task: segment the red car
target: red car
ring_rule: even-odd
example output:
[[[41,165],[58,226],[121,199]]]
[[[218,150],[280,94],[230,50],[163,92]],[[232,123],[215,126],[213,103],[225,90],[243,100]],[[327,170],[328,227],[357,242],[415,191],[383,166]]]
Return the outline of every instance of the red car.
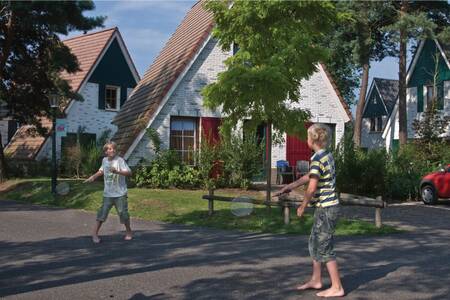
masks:
[[[420,185],[421,196],[424,203],[429,205],[430,204],[435,204],[439,198],[450,198],[450,164],[438,171],[425,175],[422,179]]]

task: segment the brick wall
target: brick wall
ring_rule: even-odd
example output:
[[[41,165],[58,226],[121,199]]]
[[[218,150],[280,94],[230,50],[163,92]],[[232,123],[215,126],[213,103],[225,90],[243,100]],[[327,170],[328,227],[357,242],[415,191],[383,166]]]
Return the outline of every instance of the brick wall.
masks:
[[[118,128],[110,122],[118,112],[107,111],[98,109],[98,100],[99,90],[98,92],[99,84],[88,82],[82,89],[81,94],[85,101],[74,101],[68,110],[68,114],[66,120],[67,128],[67,132],[76,133],[79,127],[81,126],[85,128],[84,133],[95,133],[98,137],[106,130],[111,129],[111,137]],[[38,160],[45,157],[50,158],[51,154],[51,138],[49,138],[37,158]],[[57,156],[60,157],[61,139],[57,139]],[[131,92],[130,88],[127,93]]]
[[[203,87],[212,82],[216,81],[218,73],[224,71],[225,67],[223,61],[230,56],[230,53],[226,53],[221,50],[216,40],[211,39],[206,45],[199,55],[197,59],[186,74],[151,125],[151,127],[156,129],[160,136],[163,143],[161,148],[169,149],[170,120],[170,116],[201,117],[220,117],[220,110],[212,111],[208,110],[202,106],[203,101],[200,92]],[[151,160],[154,154],[152,150],[150,141],[145,134],[127,161],[131,165],[137,165],[142,159],[147,160]]]

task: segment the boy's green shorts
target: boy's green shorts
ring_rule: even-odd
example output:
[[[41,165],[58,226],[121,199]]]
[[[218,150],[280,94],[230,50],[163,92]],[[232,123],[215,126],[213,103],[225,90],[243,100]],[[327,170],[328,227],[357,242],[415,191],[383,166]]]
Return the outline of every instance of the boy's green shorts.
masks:
[[[314,214],[314,221],[309,241],[309,251],[312,258],[316,261],[325,263],[332,260],[336,260],[336,255],[334,251],[334,241],[333,237],[338,218],[339,209],[339,205],[336,205],[328,207],[316,207]]]
[[[102,222],[106,221],[107,218],[110,210],[111,210],[112,206],[115,206],[118,215],[120,219],[120,222],[123,224],[129,220],[128,205],[127,199],[127,195],[123,195],[125,196],[117,197],[103,197],[103,202],[102,207],[98,210],[97,215],[97,221],[101,221]]]

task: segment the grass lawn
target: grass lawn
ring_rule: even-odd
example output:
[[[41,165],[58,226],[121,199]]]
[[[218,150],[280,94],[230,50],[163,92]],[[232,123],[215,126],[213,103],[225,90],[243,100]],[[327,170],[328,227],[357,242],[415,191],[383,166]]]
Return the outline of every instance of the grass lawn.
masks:
[[[278,206],[268,209],[264,206],[256,205],[253,211],[249,216],[237,217],[233,215],[230,208],[231,204],[227,202],[214,201],[215,214],[208,218],[208,202],[200,197],[208,192],[200,190],[187,190],[171,189],[165,190],[155,189],[129,188],[129,209],[131,216],[143,219],[200,226],[256,232],[274,233],[309,234],[312,226],[312,215],[307,213],[304,218],[298,219],[292,211],[291,225],[284,225],[281,210]],[[71,188],[69,194],[53,198],[50,192],[50,180],[46,178],[7,181],[0,186],[0,199],[16,200],[22,202],[95,211],[100,207],[102,199],[103,183],[99,182],[84,185],[80,180],[67,180]],[[394,228],[389,226],[384,226],[378,229],[371,223],[359,220],[350,220],[340,219],[336,231],[337,235],[383,234],[400,232]],[[263,199],[263,195],[257,192],[227,189],[215,191],[216,195],[233,196],[241,194]],[[115,209],[110,212],[115,214]]]

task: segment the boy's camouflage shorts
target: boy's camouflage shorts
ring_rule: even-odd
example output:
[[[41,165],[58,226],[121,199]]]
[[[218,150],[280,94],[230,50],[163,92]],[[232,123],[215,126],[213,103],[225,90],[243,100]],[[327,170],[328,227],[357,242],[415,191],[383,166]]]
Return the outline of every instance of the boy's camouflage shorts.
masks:
[[[333,237],[335,230],[337,222],[339,210],[339,205],[335,205],[328,207],[316,207],[314,214],[314,221],[309,241],[309,251],[312,258],[317,261],[325,263],[332,260],[336,260],[336,255],[334,251],[334,242]]]

